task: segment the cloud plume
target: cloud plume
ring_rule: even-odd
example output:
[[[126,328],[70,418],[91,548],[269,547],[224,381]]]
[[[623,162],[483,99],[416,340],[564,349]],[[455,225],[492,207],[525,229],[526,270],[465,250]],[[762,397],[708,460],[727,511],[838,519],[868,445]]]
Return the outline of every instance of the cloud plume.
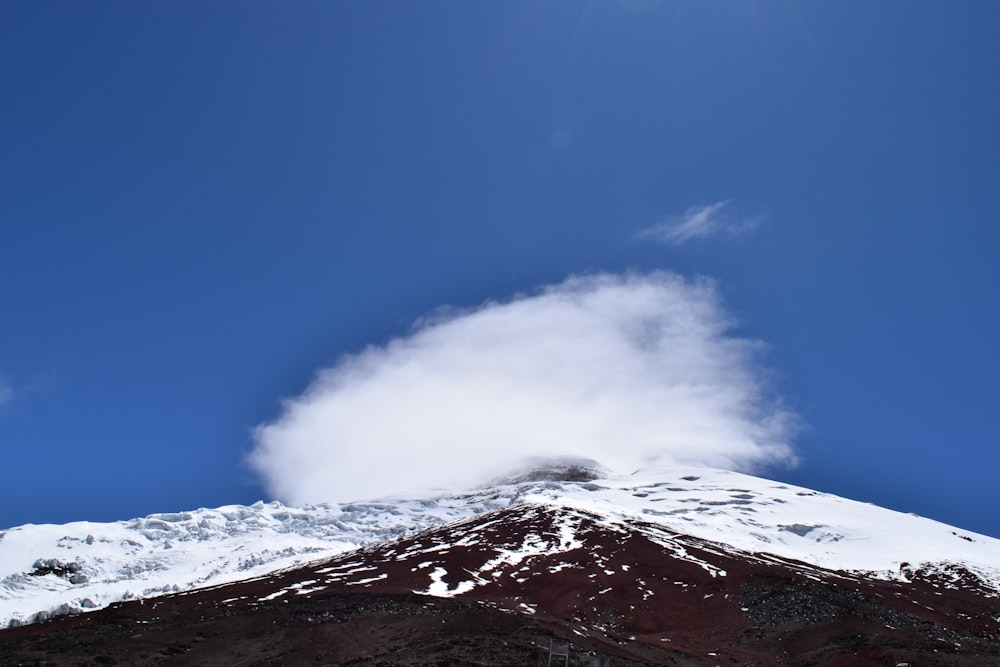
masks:
[[[735,219],[728,215],[726,210],[730,205],[729,199],[711,204],[688,208],[683,215],[670,217],[639,232],[635,238],[644,239],[650,238],[668,245],[682,245],[688,242],[724,233],[732,235],[748,231],[758,225],[762,219],[760,215],[743,219]]]
[[[474,310],[436,314],[418,323],[409,335],[347,357],[319,372],[304,394],[286,401],[279,418],[254,430],[255,448],[249,460],[273,495],[290,504],[370,498],[429,487],[470,486],[529,457],[589,457],[618,472],[629,472],[651,462],[702,464],[742,470],[795,460],[789,443],[796,419],[769,394],[758,362],[760,344],[731,335],[732,323],[710,281],[685,279],[668,272],[645,274],[582,276],[503,302],[489,302]]]

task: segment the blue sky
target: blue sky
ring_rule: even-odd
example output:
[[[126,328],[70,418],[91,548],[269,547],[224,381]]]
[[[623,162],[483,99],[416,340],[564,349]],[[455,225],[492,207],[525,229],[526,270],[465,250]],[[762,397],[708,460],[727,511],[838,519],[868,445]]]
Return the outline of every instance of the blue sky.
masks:
[[[738,325],[731,335],[766,342],[758,370],[804,426],[793,441],[801,465],[771,470],[771,476],[1000,536],[1000,428],[998,417],[1000,256],[999,7],[995,2],[640,2],[241,2],[11,2],[0,8],[0,437],[0,524],[103,520],[268,498],[270,493],[247,459],[254,447],[253,428],[280,418],[283,399],[300,395],[320,370],[355,352],[410,334],[413,322],[444,305],[466,308],[561,283],[571,275],[670,272],[708,277]]]

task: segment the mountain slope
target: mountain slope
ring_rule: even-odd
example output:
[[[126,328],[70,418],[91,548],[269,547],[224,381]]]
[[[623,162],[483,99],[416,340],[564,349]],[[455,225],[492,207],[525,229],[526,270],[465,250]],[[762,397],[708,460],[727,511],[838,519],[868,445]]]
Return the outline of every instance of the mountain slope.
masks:
[[[145,598],[248,578],[386,540],[506,504],[506,499],[454,499],[446,496],[436,499],[352,503],[291,508],[276,502],[165,514],[112,523],[76,522],[63,525],[25,525],[0,532],[0,627],[43,620],[54,614],[87,611],[121,600]]]
[[[41,658],[49,664],[74,664],[82,653],[98,656],[104,664],[275,664],[474,665],[545,664],[550,640],[567,640],[574,660],[606,660],[615,665],[967,665],[1000,664],[1000,601],[976,589],[929,582],[879,579],[738,549],[675,532],[655,523],[616,518],[551,503],[522,502],[318,562],[246,581],[146,601],[121,603],[101,611],[0,632],[0,662],[26,664]]]
[[[689,538],[718,546],[701,548],[717,554],[738,552],[759,562],[792,561],[865,580],[926,584],[994,599],[1000,591],[1000,540],[959,530],[930,520],[750,476],[704,468],[659,467],[624,477],[586,480],[588,476],[572,475],[577,481],[561,481],[544,474],[522,475],[512,481],[461,494],[441,494],[415,500],[385,499],[376,502],[289,508],[276,503],[226,507],[105,524],[83,522],[58,526],[24,526],[0,532],[0,626],[41,620],[53,614],[99,608],[115,601],[156,596],[255,577],[381,543],[452,521],[482,516],[484,512],[516,507],[555,508],[601,522],[604,530],[636,529],[670,557],[710,571],[718,566],[692,554]],[[449,571],[419,590],[431,595],[471,590],[488,581],[486,570],[456,582]],[[516,560],[531,556],[530,543],[504,557]],[[572,522],[567,518],[561,534],[569,545]]]

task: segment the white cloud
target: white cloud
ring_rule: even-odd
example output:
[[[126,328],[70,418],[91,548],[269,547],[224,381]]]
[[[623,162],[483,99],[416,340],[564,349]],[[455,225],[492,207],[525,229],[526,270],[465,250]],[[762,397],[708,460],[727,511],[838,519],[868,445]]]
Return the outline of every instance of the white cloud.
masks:
[[[737,234],[748,231],[758,225],[762,219],[761,215],[738,219],[726,214],[730,200],[724,200],[709,205],[690,207],[683,215],[671,217],[639,232],[636,238],[650,238],[669,245],[681,245],[693,240],[705,238],[722,233]]]
[[[730,335],[731,323],[711,282],[659,272],[651,274],[572,277],[560,284],[505,302],[489,302],[474,310],[440,315],[421,322],[410,335],[347,357],[319,373],[304,394],[286,401],[279,419],[256,428],[250,461],[274,496],[291,503],[355,500],[435,486],[470,486],[529,457],[570,455],[593,459],[624,473],[653,461],[702,464],[746,470],[762,464],[794,462],[789,440],[796,419],[769,396],[756,358],[761,345]]]

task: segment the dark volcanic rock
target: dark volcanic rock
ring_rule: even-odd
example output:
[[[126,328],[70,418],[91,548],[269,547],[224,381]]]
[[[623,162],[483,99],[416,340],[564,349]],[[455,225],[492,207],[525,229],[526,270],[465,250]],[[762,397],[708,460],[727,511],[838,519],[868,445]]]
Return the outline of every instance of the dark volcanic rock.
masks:
[[[530,459],[521,466],[496,479],[492,480],[488,486],[494,486],[502,484],[519,484],[527,482],[554,481],[588,482],[599,478],[606,470],[595,461],[583,458],[572,458],[564,457],[552,459]]]
[[[0,644],[0,665],[292,665],[378,665],[382,666],[437,665],[545,665],[552,638],[577,639],[566,627],[478,604],[409,594],[381,594],[354,593],[237,608],[175,595],[156,608],[129,603],[83,616],[3,632]],[[669,652],[590,641],[572,643],[574,660],[601,656],[615,665],[687,664],[672,657]]]

